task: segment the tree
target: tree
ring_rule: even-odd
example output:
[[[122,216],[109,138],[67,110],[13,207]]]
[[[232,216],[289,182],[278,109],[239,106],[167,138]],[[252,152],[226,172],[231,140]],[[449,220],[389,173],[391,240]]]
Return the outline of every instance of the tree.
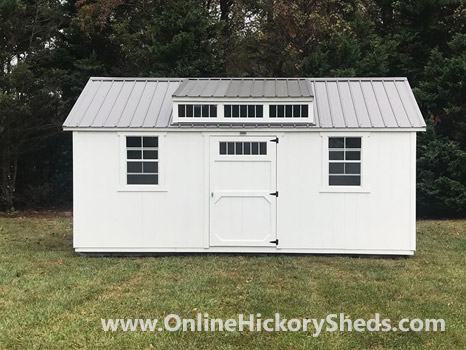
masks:
[[[418,169],[417,200],[418,215],[425,217],[441,217],[462,216],[466,215],[466,152],[459,147],[458,143],[450,140],[446,137],[438,134],[433,126],[429,125],[425,134],[421,134],[418,139],[418,158],[417,165]]]
[[[214,75],[221,70],[222,63],[221,48],[218,38],[221,28],[214,7],[208,3],[191,0],[175,0],[157,1],[135,0],[130,2],[116,1],[109,1],[103,2],[87,0],[82,0],[77,3],[78,9],[74,24],[81,28],[81,34],[90,38],[102,38],[107,48],[104,52],[95,52],[113,75],[152,76],[205,76]],[[104,53],[112,53],[110,57],[103,57]]]
[[[417,91],[422,106],[432,118],[439,132],[450,137],[459,143],[464,150],[466,146],[466,102],[465,98],[466,94],[466,34],[457,33],[448,44],[448,52],[442,53],[439,48],[434,48],[431,52],[430,58],[424,70],[424,76]]]
[[[426,119],[430,121],[429,132],[419,135],[418,207],[422,215],[464,213],[464,151],[466,147],[466,107],[464,102],[466,79],[465,3],[461,0],[359,0],[351,2],[339,0],[88,0],[0,0],[0,167],[0,200],[6,207],[49,204],[71,198],[71,143],[69,134],[60,132],[60,127],[90,76],[171,76],[175,77],[222,76],[407,76]]]
[[[18,165],[22,155],[35,151],[40,148],[44,140],[58,132],[58,125],[54,123],[60,101],[59,90],[48,79],[43,73],[41,66],[47,60],[49,51],[53,48],[53,34],[59,29],[60,17],[56,10],[60,6],[59,1],[34,2],[9,0],[0,3],[0,21],[2,32],[0,39],[0,56],[2,68],[0,76],[0,199],[8,209],[12,208],[15,198],[16,183],[18,175]]]

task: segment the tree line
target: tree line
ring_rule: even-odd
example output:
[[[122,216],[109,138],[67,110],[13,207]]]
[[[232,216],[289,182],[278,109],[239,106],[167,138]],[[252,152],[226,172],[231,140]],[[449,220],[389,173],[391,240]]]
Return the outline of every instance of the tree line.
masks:
[[[90,76],[201,77],[205,76],[298,77],[407,76],[428,126],[426,133],[419,134],[418,143],[417,206],[420,217],[464,216],[466,212],[466,32],[466,6],[463,0],[358,0],[352,1],[334,0],[70,0],[0,0],[0,61],[3,68],[0,75],[0,205],[3,210],[64,206],[71,201],[72,193],[71,135],[61,131],[61,125]]]

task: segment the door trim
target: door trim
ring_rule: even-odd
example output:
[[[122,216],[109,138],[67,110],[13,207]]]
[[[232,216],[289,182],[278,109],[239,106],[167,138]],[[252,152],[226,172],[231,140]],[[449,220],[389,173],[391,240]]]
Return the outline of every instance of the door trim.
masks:
[[[273,139],[284,137],[283,133],[263,134],[258,133],[243,135],[245,134],[237,134],[203,133],[206,148],[205,157],[206,162],[205,179],[206,189],[208,189],[206,197],[206,214],[204,219],[207,228],[204,237],[204,248],[226,248],[230,247],[257,248],[270,248],[279,249],[278,245],[272,243],[261,245],[211,245],[212,229],[212,207],[211,196],[213,195],[212,180],[213,165],[216,160],[213,157],[214,152],[219,152],[215,141],[233,141],[237,142],[246,141],[267,141],[267,150],[274,144],[275,156],[272,156],[272,171],[276,172],[273,177],[273,181],[271,187],[270,196],[262,196],[270,203],[275,202],[272,214],[273,230],[274,231],[271,236],[271,240],[278,240],[278,199],[273,192],[278,191],[278,143],[274,142]],[[249,157],[262,155],[247,155],[246,157],[241,155],[236,155],[237,160],[227,160],[225,161],[252,162],[257,161]],[[256,197],[259,193],[263,194],[265,191],[256,191],[251,190],[241,194],[243,196],[249,196]],[[215,193],[222,193],[222,196],[229,196],[229,191],[218,191]],[[232,191],[231,196],[235,196],[233,193],[239,194],[237,191]],[[220,162],[223,160],[217,160]]]

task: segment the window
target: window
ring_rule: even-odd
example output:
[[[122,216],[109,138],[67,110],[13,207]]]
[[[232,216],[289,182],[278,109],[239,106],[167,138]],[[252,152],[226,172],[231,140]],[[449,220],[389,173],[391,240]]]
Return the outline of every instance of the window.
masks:
[[[309,107],[306,103],[306,105],[269,105],[269,117],[272,118],[307,118],[309,113],[308,112]]]
[[[361,137],[329,137],[329,186],[361,186]]]
[[[263,118],[263,105],[224,105],[224,117],[227,118]]]
[[[217,118],[217,105],[199,104],[187,104],[189,105],[182,104],[178,104],[178,118]]]
[[[159,172],[158,161],[159,157],[158,152],[158,137],[154,137],[126,136],[126,165],[127,185],[158,185],[159,181]]]
[[[267,142],[219,142],[219,154],[222,155],[267,155]]]

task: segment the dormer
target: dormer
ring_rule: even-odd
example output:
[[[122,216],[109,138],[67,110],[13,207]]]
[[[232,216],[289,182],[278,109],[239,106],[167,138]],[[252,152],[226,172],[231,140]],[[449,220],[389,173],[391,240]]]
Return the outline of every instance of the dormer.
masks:
[[[313,105],[314,95],[308,79],[299,78],[199,78],[197,79],[186,79],[172,95],[173,103],[173,116],[172,123],[177,125],[198,123],[205,124],[295,124],[314,124]]]

